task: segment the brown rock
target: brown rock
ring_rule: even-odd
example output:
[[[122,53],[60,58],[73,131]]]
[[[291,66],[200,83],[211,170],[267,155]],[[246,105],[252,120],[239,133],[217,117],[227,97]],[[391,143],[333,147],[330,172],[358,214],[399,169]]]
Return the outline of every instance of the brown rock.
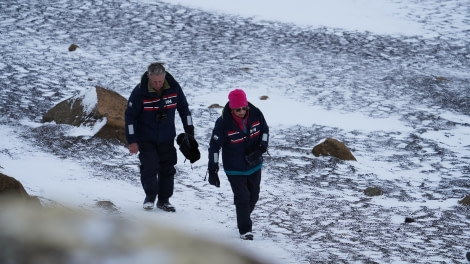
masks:
[[[470,195],[467,195],[467,196],[463,198],[463,199],[459,201],[459,205],[460,204],[467,206],[470,206]]]
[[[12,177],[10,177],[4,174],[0,173],[0,195],[3,196],[7,195],[8,196],[14,196],[21,199],[26,200],[30,198],[30,197],[26,191],[23,186],[19,181]]]
[[[179,264],[183,263],[202,264],[236,263],[241,264],[259,264],[274,263],[266,260],[261,256],[235,246],[191,234],[183,229],[177,229],[175,225],[170,225],[162,219],[155,219],[149,221],[144,218],[140,219],[135,216],[129,220],[119,216],[115,217],[111,216],[103,217],[100,213],[59,207],[46,207],[42,208],[26,206],[6,205],[2,210],[8,211],[8,214],[0,213],[0,263],[20,263],[24,264],[41,263],[67,264],[72,263],[127,263],[150,264],[156,263]]]
[[[70,51],[75,51],[78,47],[79,46],[75,44],[71,44],[68,49]]]
[[[14,178],[1,173],[0,174],[0,203],[25,202],[31,203],[33,205],[41,205],[41,204],[38,198],[29,195],[24,188],[24,186],[19,181]]]
[[[127,105],[127,100],[119,94],[113,91],[108,90],[97,86],[96,89],[98,98],[97,113],[100,116],[105,116],[107,119],[107,123],[96,135],[96,136],[107,139],[116,138],[125,144],[127,142],[125,136],[125,124],[124,115]]]
[[[382,192],[381,188],[375,187],[369,187],[364,190],[364,194],[368,196],[378,196],[382,195],[383,192]]]
[[[84,95],[73,97],[61,102],[48,111],[43,117],[42,122],[50,122],[54,121],[59,124],[69,124],[75,126],[79,126],[83,125],[88,126],[92,125],[106,118],[106,124],[94,135],[101,138],[110,139],[114,138],[124,143],[126,142],[125,135],[125,127],[124,114],[127,104],[127,100],[117,93],[98,86],[91,89],[96,89],[97,103],[92,109],[86,109],[83,101],[85,97]]]
[[[347,147],[341,142],[335,139],[331,138],[327,138],[325,141],[315,146],[312,150],[312,154],[313,154],[317,157],[321,155],[326,156],[333,156],[342,160],[352,160],[356,161],[356,159]]]
[[[208,108],[222,108],[224,107],[216,103],[215,104],[211,104]]]

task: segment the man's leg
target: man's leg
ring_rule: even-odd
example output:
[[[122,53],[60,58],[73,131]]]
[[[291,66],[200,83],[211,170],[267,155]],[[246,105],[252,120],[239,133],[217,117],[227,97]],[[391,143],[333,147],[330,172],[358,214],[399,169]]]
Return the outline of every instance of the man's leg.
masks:
[[[173,195],[174,187],[174,177],[176,173],[175,165],[177,161],[177,154],[174,145],[173,141],[164,144],[160,144],[158,148],[158,152],[160,159],[160,168],[158,174],[158,199],[157,206],[162,209],[168,211],[175,211],[175,209],[169,202],[169,198]]]
[[[146,209],[153,209],[153,204],[156,198],[158,191],[158,183],[157,176],[159,168],[159,160],[156,149],[154,145],[150,143],[139,143],[139,158],[141,165],[140,164],[141,183],[145,193],[146,197],[144,202]],[[151,202],[152,206],[149,206]]]

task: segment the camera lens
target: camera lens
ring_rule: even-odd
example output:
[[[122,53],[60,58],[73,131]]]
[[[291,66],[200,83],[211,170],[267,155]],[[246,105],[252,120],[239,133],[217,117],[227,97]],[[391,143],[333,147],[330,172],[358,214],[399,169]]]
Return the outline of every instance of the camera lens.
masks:
[[[167,114],[165,113],[157,112],[155,116],[155,118],[156,122],[160,122],[167,119]]]

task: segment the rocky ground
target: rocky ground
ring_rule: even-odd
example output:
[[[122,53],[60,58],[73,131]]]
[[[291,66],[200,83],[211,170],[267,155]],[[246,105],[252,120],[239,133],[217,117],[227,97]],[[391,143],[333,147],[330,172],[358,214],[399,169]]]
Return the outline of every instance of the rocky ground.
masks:
[[[470,209],[457,203],[451,207],[438,205],[448,200],[459,200],[470,193],[470,164],[468,139],[458,139],[453,132],[457,129],[469,130],[470,100],[470,47],[457,36],[428,39],[417,37],[385,36],[323,28],[300,28],[293,25],[270,22],[258,22],[233,16],[219,15],[162,3],[103,1],[76,2],[64,1],[0,2],[0,89],[0,124],[17,127],[18,134],[33,145],[92,167],[96,177],[127,180],[137,185],[135,162],[122,152],[122,146],[116,142],[65,136],[63,127],[49,124],[33,128],[23,126],[20,120],[39,122],[43,114],[57,103],[93,85],[107,87],[127,97],[150,61],[164,60],[185,89],[188,99],[198,94],[237,86],[264,85],[268,81],[277,85],[266,89],[285,89],[285,97],[309,104],[379,118],[395,116],[410,127],[410,131],[384,131],[379,128],[349,131],[318,125],[311,126],[273,127],[270,154],[266,159],[264,183],[276,188],[266,188],[255,216],[260,222],[262,237],[275,241],[292,240],[290,250],[297,252],[299,259],[309,263],[387,263],[397,261],[408,263],[462,263],[468,248]],[[358,158],[358,163],[343,162],[333,158],[313,158],[310,152],[316,140],[328,137],[340,138]],[[194,105],[193,114],[198,126],[197,136],[207,139],[217,115],[205,105]],[[382,188],[384,197],[398,201],[396,206],[383,205],[381,198],[363,196],[363,190],[371,185]],[[193,179],[185,168],[179,168],[178,183],[188,187]],[[431,137],[436,133],[443,133],[450,141],[463,143],[446,144]],[[462,119],[448,118],[448,111],[460,115]],[[377,167],[370,167],[360,160],[374,161]],[[203,163],[193,167],[200,172],[206,171]],[[67,51],[72,43],[80,47],[74,52]],[[230,207],[231,201],[221,200],[219,205]],[[414,219],[413,223],[405,223],[405,216]],[[201,148],[207,148],[206,142],[201,142]]]

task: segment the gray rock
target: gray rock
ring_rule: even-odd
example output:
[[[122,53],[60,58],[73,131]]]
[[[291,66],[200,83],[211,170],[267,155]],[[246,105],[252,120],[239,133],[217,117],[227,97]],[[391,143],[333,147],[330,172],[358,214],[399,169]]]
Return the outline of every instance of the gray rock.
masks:
[[[88,212],[68,209],[47,207],[42,208],[11,204],[11,206],[0,207],[0,263],[21,263],[25,264],[44,263],[68,264],[73,263],[93,263],[97,264],[112,263],[128,263],[151,264],[157,263],[172,264],[192,263],[197,264],[217,264],[221,263],[234,264],[260,264],[265,262],[221,243],[217,243],[187,234],[163,223],[156,223],[138,219],[128,221],[122,218],[108,215],[99,215]]]

